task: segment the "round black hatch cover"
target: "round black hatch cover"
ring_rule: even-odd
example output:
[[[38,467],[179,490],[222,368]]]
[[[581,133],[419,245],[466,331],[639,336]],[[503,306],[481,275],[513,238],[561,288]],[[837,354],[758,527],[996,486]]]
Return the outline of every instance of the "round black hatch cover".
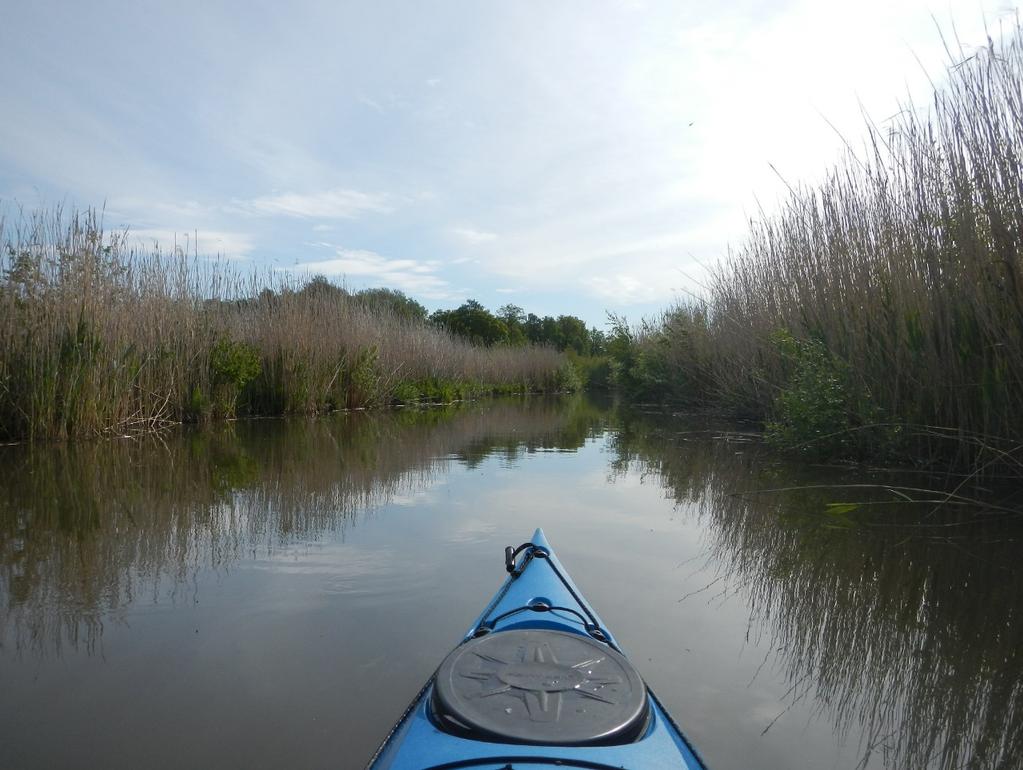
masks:
[[[433,707],[435,716],[443,723],[476,738],[505,742],[557,745],[582,745],[633,740],[646,724],[648,706],[645,684],[625,657],[601,643],[580,635],[556,631],[531,629],[496,632],[472,640],[456,648],[439,667],[434,686]]]

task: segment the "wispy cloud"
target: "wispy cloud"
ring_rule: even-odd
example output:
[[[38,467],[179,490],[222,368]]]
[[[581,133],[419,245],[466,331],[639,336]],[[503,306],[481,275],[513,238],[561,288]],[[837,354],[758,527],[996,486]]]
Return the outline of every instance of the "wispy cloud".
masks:
[[[369,107],[379,114],[383,114],[384,109],[379,102],[361,94],[357,99],[359,103]]]
[[[335,258],[301,263],[289,267],[290,271],[331,276],[341,276],[370,284],[387,286],[430,299],[442,300],[454,298],[454,292],[449,283],[437,274],[440,263],[433,260],[425,261],[410,259],[391,259],[369,250],[356,250],[337,248]]]
[[[466,244],[474,246],[492,242],[498,239],[498,235],[492,232],[484,231],[468,227],[454,227],[449,229],[449,233]]]
[[[256,4],[242,21],[210,4],[185,12],[171,4],[125,4],[114,18],[93,13],[90,4],[38,0],[4,5],[2,112],[18,118],[0,121],[0,196],[106,205],[108,226],[131,225],[163,245],[279,263],[335,257],[309,267],[436,297],[456,291],[491,306],[517,297],[525,306],[544,296],[555,306],[598,322],[605,308],[670,300],[674,286],[686,292],[695,259],[711,265],[743,236],[755,199],[769,212],[785,189],[769,162],[791,182],[813,181],[849,141],[857,149],[865,112],[878,118],[891,114],[902,93],[928,94],[928,73],[942,81],[947,54],[932,21],[936,4],[943,25],[955,18],[957,39],[984,44],[984,18],[996,23],[1006,0],[864,0],[843,17],[843,35],[819,34],[833,22],[830,4],[804,0],[731,6],[656,0],[621,0],[591,9],[588,3],[408,3],[397,26],[385,6],[301,0],[291,4]],[[180,56],[172,69],[152,54],[152,30],[172,31]],[[389,259],[377,253],[443,256],[443,264]],[[120,57],[80,56],[80,40]],[[257,30],[273,30],[274,57],[265,57],[266,40]],[[338,244],[360,244],[373,252],[337,251]],[[306,241],[335,241],[310,253]]]
[[[650,281],[650,276],[641,276],[619,273],[611,276],[587,278],[583,283],[590,294],[611,303],[618,305],[632,305],[666,300],[675,294],[675,290],[658,283]]]
[[[259,215],[327,219],[353,219],[367,213],[387,213],[393,210],[386,195],[362,192],[344,188],[335,188],[318,192],[306,193],[290,192],[260,197],[237,203],[238,208],[246,212]]]
[[[152,200],[139,196],[122,196],[108,197],[104,209],[113,216],[119,216],[134,222],[149,220],[169,220],[192,224],[206,220],[215,208],[194,200],[186,200],[178,202],[165,200]]]
[[[130,236],[139,241],[147,248],[158,246],[161,250],[166,252],[179,250],[186,254],[196,253],[201,256],[218,257],[234,260],[247,259],[254,247],[256,241],[250,234],[235,232],[211,231],[178,231],[167,229],[152,228],[148,229],[129,230]]]

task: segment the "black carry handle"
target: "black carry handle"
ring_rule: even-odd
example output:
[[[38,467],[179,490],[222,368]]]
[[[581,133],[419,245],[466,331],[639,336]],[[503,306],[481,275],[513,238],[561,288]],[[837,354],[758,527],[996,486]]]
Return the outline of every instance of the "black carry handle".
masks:
[[[508,545],[505,549],[505,561],[506,571],[509,573],[515,573],[515,559],[522,551],[533,546],[532,542],[526,542],[516,548]]]

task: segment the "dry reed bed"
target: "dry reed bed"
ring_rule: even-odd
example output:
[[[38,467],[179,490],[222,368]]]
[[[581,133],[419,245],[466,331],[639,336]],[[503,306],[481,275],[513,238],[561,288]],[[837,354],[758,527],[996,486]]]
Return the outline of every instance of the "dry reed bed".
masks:
[[[497,391],[551,390],[562,386],[565,361],[555,350],[479,348],[425,323],[416,323],[382,310],[369,308],[332,286],[302,285],[279,272],[245,276],[226,265],[136,246],[127,232],[105,232],[96,211],[77,212],[66,218],[58,209],[26,215],[20,212],[0,222],[0,437],[11,439],[123,434],[150,430],[172,422],[230,416],[238,412],[262,414],[308,413],[413,400],[422,394],[445,398]]]
[[[640,342],[658,340],[677,389],[698,400],[717,402],[763,418],[778,417],[779,397],[793,383],[795,351],[809,343],[823,353],[819,366],[829,366],[842,381],[846,427],[858,431],[867,423],[890,422],[908,426],[905,433],[927,434],[939,444],[951,436],[965,456],[975,459],[979,448],[1023,434],[1023,179],[1023,40],[1018,22],[1011,33],[948,69],[947,83],[937,89],[926,114],[910,104],[884,128],[869,124],[866,158],[851,152],[818,186],[794,188],[778,214],[752,223],[748,241],[717,268],[710,281],[708,301],[687,303],[668,312],[662,323],[640,334]],[[779,332],[798,346],[779,344]],[[1023,469],[1018,457],[1009,462]]]

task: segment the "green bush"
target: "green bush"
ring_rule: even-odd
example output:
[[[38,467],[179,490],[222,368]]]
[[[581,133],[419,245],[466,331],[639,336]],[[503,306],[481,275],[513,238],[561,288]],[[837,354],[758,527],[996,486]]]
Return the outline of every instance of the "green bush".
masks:
[[[612,359],[608,372],[609,382],[635,399],[660,401],[677,397],[678,372],[669,364],[669,349],[671,341],[662,328],[646,321],[637,332],[630,329],[624,318],[612,317],[612,331],[607,344],[608,352]]]
[[[373,406],[377,403],[381,395],[380,380],[378,369],[378,349],[374,346],[359,351],[354,357],[346,373],[346,407],[351,408],[363,408]]]
[[[224,339],[217,342],[212,349],[210,357],[210,366],[214,393],[211,405],[213,416],[231,417],[236,413],[238,397],[244,387],[261,373],[261,363],[258,351],[249,344]]]
[[[853,424],[851,409],[853,400],[847,365],[835,356],[818,340],[797,339],[784,329],[773,334],[772,340],[788,363],[790,370],[787,382],[775,399],[773,418],[766,423],[767,439],[778,446],[801,449],[809,453],[818,454],[840,453],[848,449],[850,440],[849,431]]]
[[[582,390],[584,384],[579,371],[575,365],[570,361],[566,361],[557,371],[555,375],[555,390],[571,392]]]
[[[212,348],[210,361],[214,382],[231,384],[240,389],[260,374],[261,364],[258,351],[254,347],[243,342],[236,342],[228,340],[220,340]]]
[[[194,385],[190,390],[183,409],[183,416],[185,421],[192,422],[198,421],[209,415],[210,409],[210,403],[198,385]]]
[[[410,404],[418,402],[421,397],[420,390],[416,383],[406,381],[399,383],[392,388],[391,397],[392,403],[401,404]]]
[[[904,438],[902,426],[887,419],[883,411],[873,400],[869,391],[856,381],[849,365],[831,352],[819,339],[796,339],[788,330],[779,330],[772,335],[772,340],[787,363],[788,373],[785,384],[775,398],[772,416],[765,424],[767,441],[783,448],[794,449],[816,456],[871,456],[878,458],[897,454]]]
[[[584,389],[606,389],[610,387],[611,369],[611,360],[607,355],[591,356],[580,355],[569,349],[566,354],[570,362],[576,369]]]

